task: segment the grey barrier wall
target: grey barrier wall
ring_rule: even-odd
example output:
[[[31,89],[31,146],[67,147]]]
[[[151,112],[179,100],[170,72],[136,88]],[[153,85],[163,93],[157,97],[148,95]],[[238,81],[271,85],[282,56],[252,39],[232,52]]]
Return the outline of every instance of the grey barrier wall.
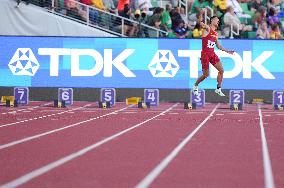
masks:
[[[181,102],[190,101],[190,90],[180,89],[159,89],[160,97],[160,102]],[[52,101],[57,98],[58,93],[58,88],[29,88],[29,92],[30,100],[35,101]],[[73,88],[73,97],[75,101],[99,101],[100,97],[100,88]],[[245,90],[245,102],[247,103],[254,98],[260,98],[264,99],[266,103],[272,103],[272,92],[274,91],[268,90]],[[143,97],[144,93],[144,89],[134,89],[120,88],[116,90],[116,101],[120,102],[124,101],[128,97]],[[208,90],[205,90],[206,96],[206,102],[215,103],[220,102],[225,103],[229,103],[229,90],[223,90],[227,97],[221,97],[215,94],[214,90]],[[0,87],[0,96],[13,95],[13,88],[9,87]]]
[[[27,6],[23,2],[18,9],[15,6],[17,1],[11,0],[1,0],[0,7],[0,19],[2,27],[0,27],[0,35],[4,35],[43,36],[85,36],[108,37],[116,37],[116,35],[110,34],[104,31],[78,23],[78,22],[70,20],[54,14],[51,14],[45,10],[31,4]]]

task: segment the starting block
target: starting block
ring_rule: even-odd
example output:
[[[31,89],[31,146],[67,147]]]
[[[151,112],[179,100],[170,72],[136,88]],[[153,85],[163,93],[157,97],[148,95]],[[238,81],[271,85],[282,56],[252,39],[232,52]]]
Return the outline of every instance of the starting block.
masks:
[[[150,108],[151,104],[150,102],[140,102],[142,101],[138,102],[138,108],[144,108],[142,109]]]
[[[197,106],[196,103],[194,103],[184,102],[184,109],[190,109],[188,110],[196,109]]]
[[[264,99],[260,98],[253,98],[252,103],[253,104],[263,104],[264,103]]]
[[[18,104],[21,105],[28,105],[29,101],[29,88],[25,87],[15,87],[14,90],[14,99],[17,100]]]
[[[230,110],[236,110],[234,111],[243,110],[243,107],[245,98],[245,94],[244,90],[230,90],[229,95]]]
[[[230,110],[236,110],[234,111],[242,110],[243,106],[241,103],[235,103],[230,105]]]
[[[274,105],[274,110],[279,110],[283,111],[284,109],[284,105],[283,105],[277,104],[279,105]]]
[[[6,101],[9,100],[10,101],[14,101],[14,96],[1,96],[1,103],[2,105],[6,105]]]
[[[284,90],[276,90],[274,91],[273,92],[273,106],[274,110],[283,110],[284,106]]]
[[[198,93],[199,94],[195,95],[193,90],[191,90],[191,94],[190,96],[192,104],[195,103],[196,105],[196,107],[201,107],[202,109],[205,105],[205,90],[200,89],[199,91],[198,89]]]
[[[73,103],[73,89],[71,88],[58,88],[58,101],[64,101],[65,104],[64,105],[65,107],[69,105],[72,105]]]
[[[5,106],[8,107],[18,107],[18,103],[17,100],[13,100],[9,101],[11,100],[6,100]]]
[[[129,105],[131,104],[138,105],[139,101],[140,103],[142,99],[140,98],[142,97],[132,97],[130,98],[126,98],[126,104]]]
[[[66,103],[63,99],[63,101],[54,100],[54,107],[59,108],[65,108],[66,107]]]
[[[101,100],[99,103],[99,108],[111,108],[111,104],[110,101],[102,102]]]

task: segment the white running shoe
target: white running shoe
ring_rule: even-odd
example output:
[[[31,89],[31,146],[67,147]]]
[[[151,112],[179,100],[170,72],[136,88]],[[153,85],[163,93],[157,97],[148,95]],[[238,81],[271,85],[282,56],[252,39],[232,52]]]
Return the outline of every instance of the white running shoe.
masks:
[[[193,86],[193,91],[194,95],[198,95],[198,86],[193,85],[195,86]]]
[[[220,87],[219,89],[215,89],[215,93],[216,93],[220,96],[225,96],[225,95],[222,91]]]

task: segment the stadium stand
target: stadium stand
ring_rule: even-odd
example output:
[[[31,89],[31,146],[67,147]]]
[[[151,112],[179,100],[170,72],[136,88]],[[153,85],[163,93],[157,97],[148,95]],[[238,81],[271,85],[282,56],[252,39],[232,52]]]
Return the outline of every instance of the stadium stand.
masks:
[[[26,3],[22,2],[18,6],[16,1],[12,0],[2,0],[0,4],[0,12],[1,24],[6,27],[0,27],[0,35],[8,36],[12,35],[19,36],[85,36],[108,37],[117,37],[115,35],[105,32],[100,29],[94,28],[81,23],[70,19],[66,19],[65,17],[52,14],[48,11],[32,4],[26,5]]]
[[[199,26],[201,21],[208,23],[209,18],[213,15],[217,15],[221,21],[219,35],[222,38],[242,38],[279,39],[283,39],[284,23],[284,0],[191,0],[22,0],[29,3],[45,8],[51,13],[63,16],[67,18],[75,20],[88,26],[97,28],[115,35],[125,37],[158,37],[181,38],[199,38],[202,30]],[[20,0],[16,1],[20,4]]]

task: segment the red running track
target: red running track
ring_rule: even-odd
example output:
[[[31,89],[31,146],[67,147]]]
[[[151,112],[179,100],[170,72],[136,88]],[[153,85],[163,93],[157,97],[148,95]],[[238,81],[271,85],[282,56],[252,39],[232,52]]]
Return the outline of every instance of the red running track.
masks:
[[[98,109],[91,106],[83,107],[91,103],[83,102],[78,103],[80,104],[76,104],[71,108],[64,108],[60,109],[56,108],[44,108],[38,109],[29,113],[22,114],[20,119],[17,118],[16,121],[12,122],[7,115],[6,119],[7,119],[4,123],[0,122],[0,143],[4,144],[30,136],[40,134],[40,133],[60,128],[80,122],[84,121],[93,117],[96,117],[105,114],[109,113],[123,107],[126,107],[119,103],[115,108],[102,110],[99,111]],[[23,120],[29,120],[26,122],[20,122]]]
[[[147,110],[142,110],[134,108],[127,109],[96,119],[92,119],[126,107],[119,103],[115,108],[104,110],[92,108],[83,108],[70,113],[55,115],[56,121],[52,121],[48,118],[38,119],[13,126],[0,128],[1,139],[0,152],[0,165],[1,169],[0,180],[0,186],[12,182],[25,187],[134,187],[145,180],[174,149],[191,134],[196,131],[191,138],[169,162],[145,185],[153,187],[265,187],[265,177],[264,172],[262,142],[259,112],[255,105],[247,105],[244,111],[233,112],[227,109],[227,105],[221,105],[213,112],[217,104],[207,104],[206,108],[194,111],[183,110],[180,104],[167,111],[173,104],[161,104],[159,108],[154,108]],[[261,110],[264,129],[266,137],[275,187],[280,187],[284,184],[283,179],[284,167],[282,162],[283,158],[284,129],[281,125],[284,119],[284,113],[272,111],[270,106],[264,106],[268,109]],[[37,135],[80,122],[90,120],[62,130],[35,138],[1,149],[7,143]],[[86,103],[78,103],[79,108]],[[210,113],[213,113],[212,117],[208,118]],[[33,116],[38,116],[36,111]],[[50,113],[45,111],[40,113]],[[75,153],[79,151],[83,153]]]

